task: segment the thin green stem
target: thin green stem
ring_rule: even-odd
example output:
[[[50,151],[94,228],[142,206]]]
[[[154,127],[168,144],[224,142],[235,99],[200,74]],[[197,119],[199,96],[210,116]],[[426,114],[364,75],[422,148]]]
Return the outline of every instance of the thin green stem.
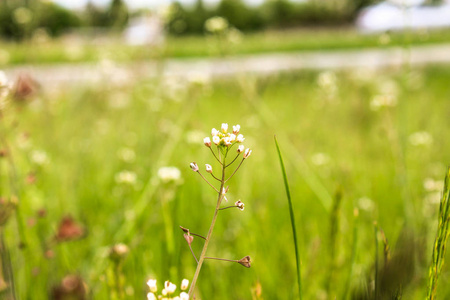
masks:
[[[240,155],[240,153],[238,153],[234,159],[233,158],[232,162],[225,166],[227,167],[234,163],[234,162]]]
[[[221,258],[209,257],[205,257],[205,259],[216,260],[225,261],[234,262],[238,262],[238,260],[233,260]]]
[[[215,176],[214,175],[213,173],[210,173],[213,178],[220,182],[221,180]]]
[[[193,256],[197,263],[198,265],[198,260],[192,248],[190,243],[188,243],[190,250]]]
[[[189,299],[193,299],[194,292],[196,283],[202,266],[206,256],[206,253],[212,234],[220,207],[221,202],[224,196],[221,192],[218,192],[218,197],[216,206],[212,221],[201,253],[197,266],[191,285],[189,291]],[[222,176],[221,185],[219,190],[222,191],[225,184],[225,164],[226,152],[223,159],[222,168]]]
[[[221,162],[219,158],[218,158],[210,146],[209,148],[211,151],[213,155],[220,164],[221,164]]]
[[[219,193],[219,191],[205,178],[198,170],[197,172],[201,177],[201,178],[205,180],[208,184],[209,185],[217,192]]]
[[[237,206],[235,205],[231,206],[229,206],[218,209],[220,210],[224,210],[230,208],[237,208]]]
[[[228,179],[225,180],[225,183],[233,177],[234,175],[238,170],[242,164],[245,159],[246,158],[243,158],[238,166]]]

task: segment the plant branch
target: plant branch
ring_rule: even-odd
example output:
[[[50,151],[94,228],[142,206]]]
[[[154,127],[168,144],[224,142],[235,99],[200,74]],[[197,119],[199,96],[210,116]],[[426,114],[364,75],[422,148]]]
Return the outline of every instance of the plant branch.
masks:
[[[234,163],[234,162],[240,155],[240,153],[238,153],[234,159],[233,158],[232,162],[225,166],[227,167]]]
[[[211,151],[213,155],[219,163],[222,163],[219,158],[218,158],[210,146],[209,148]]]
[[[229,208],[238,207],[235,205],[231,206],[229,206],[218,209],[220,210],[224,210]]]
[[[233,177],[234,175],[238,170],[242,164],[245,159],[246,158],[243,158],[238,166],[228,179],[225,180],[225,183]]]
[[[205,178],[198,170],[197,172],[201,177],[203,179],[218,193],[220,192]]]

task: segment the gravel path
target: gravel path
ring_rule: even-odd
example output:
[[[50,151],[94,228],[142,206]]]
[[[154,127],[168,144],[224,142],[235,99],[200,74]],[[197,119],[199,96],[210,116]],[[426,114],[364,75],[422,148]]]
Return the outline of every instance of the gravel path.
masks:
[[[315,69],[378,68],[400,66],[406,62],[414,66],[429,64],[450,64],[450,44],[441,44],[439,45],[416,46],[408,50],[397,47],[378,49],[328,51],[320,51],[250,55],[236,56],[225,58],[169,59],[162,62],[151,61],[119,65],[109,62],[91,64],[31,65],[14,67],[4,70],[9,78],[14,78],[19,74],[25,72],[29,74],[39,82],[43,84],[70,84],[84,82],[97,83],[107,78],[113,82],[119,82],[138,77],[153,77],[159,74],[184,77],[193,76],[221,77],[247,73],[266,74],[307,69]]]

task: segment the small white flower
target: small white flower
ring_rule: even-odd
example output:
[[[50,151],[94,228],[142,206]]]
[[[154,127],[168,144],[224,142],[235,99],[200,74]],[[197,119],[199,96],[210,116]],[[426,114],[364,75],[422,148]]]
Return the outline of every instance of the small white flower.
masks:
[[[241,134],[239,134],[236,139],[238,143],[239,142],[243,142],[245,139],[243,135]]]
[[[136,173],[129,171],[125,170],[120,172],[115,175],[115,179],[116,183],[121,184],[128,184],[132,185],[136,183],[137,177]]]
[[[181,283],[181,287],[180,285],[181,290],[186,290],[188,288],[189,284],[189,280],[187,279],[183,279]],[[183,294],[182,292],[180,295],[180,297],[182,293]],[[184,294],[186,294],[185,292]]]
[[[217,145],[220,143],[220,138],[217,136],[213,136],[213,143]]]
[[[129,148],[123,148],[119,150],[117,154],[119,158],[125,162],[129,162],[129,163],[134,161],[136,156],[134,150]]]
[[[224,136],[223,141],[226,146],[228,146],[232,144],[230,137],[225,137]]]
[[[230,134],[230,138],[231,142],[234,142],[236,139],[236,135],[234,134]]]
[[[181,292],[180,295],[180,299],[183,300],[189,300],[189,295],[185,292]]]
[[[206,146],[209,147],[211,146],[211,141],[209,137],[205,137],[203,141]]]
[[[161,292],[162,295],[165,296],[168,294],[167,290],[165,289],[164,288]]]
[[[234,134],[238,134],[240,130],[240,125],[234,125],[233,128],[233,132]]]
[[[248,148],[245,150],[244,157],[243,155],[244,159],[245,159],[249,157],[251,155],[252,151],[252,150]]]
[[[154,293],[157,291],[157,282],[156,284],[157,280],[155,279],[150,279],[147,281],[147,285],[148,285],[151,292]]]
[[[176,289],[176,285],[172,283],[169,281],[165,281],[164,287],[165,285],[165,290],[166,290],[168,294],[170,294],[174,293]]]
[[[431,134],[425,131],[419,131],[421,132],[416,132],[412,134],[409,137],[409,143],[415,146],[426,146],[432,144],[433,140]]]
[[[235,202],[235,206],[238,207],[242,212],[244,209],[244,204],[241,200],[237,200],[239,201]]]
[[[226,123],[222,123],[221,128],[221,129],[223,133],[227,133],[228,128],[228,124]]]
[[[205,164],[206,168],[206,172],[211,173],[212,173],[212,166],[208,164]]]
[[[195,172],[197,172],[199,169],[198,165],[194,162],[190,163],[190,168]]]
[[[240,153],[242,153],[244,150],[244,145],[239,145],[238,149],[237,147],[237,152]]]
[[[147,294],[147,300],[156,300],[157,299],[155,295],[151,292]]]
[[[211,135],[214,136],[218,135],[219,133],[219,131],[214,128],[213,128],[211,132]]]
[[[35,164],[39,165],[43,165],[47,163],[48,163],[49,160],[47,155],[46,152],[40,150],[36,150],[31,152],[31,159]]]
[[[181,173],[179,169],[175,167],[169,166],[167,167],[162,167],[159,169],[157,174],[161,181],[165,183],[171,182],[175,182],[179,181],[181,177]]]

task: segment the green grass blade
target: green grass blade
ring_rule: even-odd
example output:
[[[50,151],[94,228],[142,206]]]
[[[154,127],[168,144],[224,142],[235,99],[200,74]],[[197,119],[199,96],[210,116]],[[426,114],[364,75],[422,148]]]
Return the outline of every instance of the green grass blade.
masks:
[[[291,221],[291,225],[293,233],[294,242],[296,259],[296,263],[298,275],[297,277],[298,281],[299,298],[302,299],[301,273],[300,259],[299,254],[297,238],[295,222],[294,214],[289,185],[288,183],[287,176],[282,156],[276,137],[274,135],[274,139],[278,154],[279,158],[284,181],[285,188],[289,205],[290,217]]]

